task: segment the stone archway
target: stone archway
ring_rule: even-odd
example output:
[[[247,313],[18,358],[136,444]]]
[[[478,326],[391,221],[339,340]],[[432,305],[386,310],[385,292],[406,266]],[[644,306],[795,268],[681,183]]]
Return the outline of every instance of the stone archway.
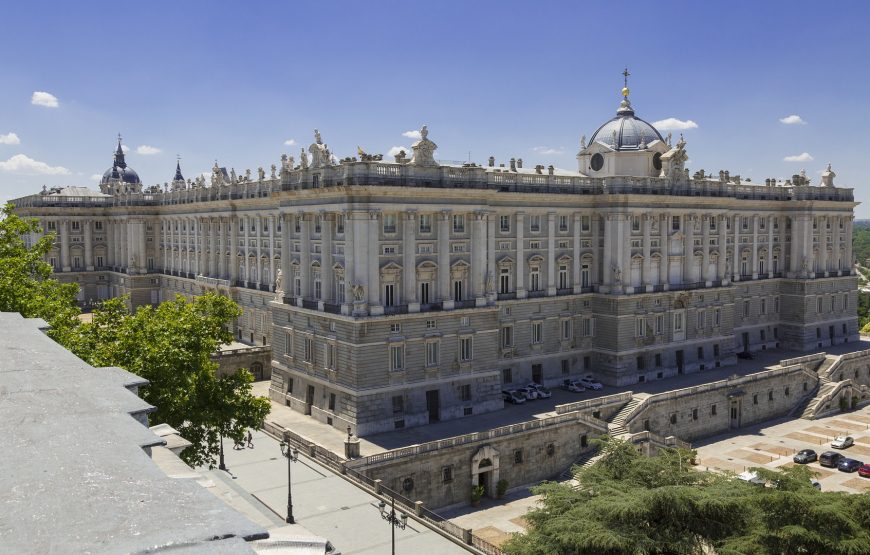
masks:
[[[499,480],[499,455],[498,451],[488,445],[480,448],[472,458],[471,470],[472,486],[482,485],[486,496],[491,497],[495,497],[496,491],[496,485]]]

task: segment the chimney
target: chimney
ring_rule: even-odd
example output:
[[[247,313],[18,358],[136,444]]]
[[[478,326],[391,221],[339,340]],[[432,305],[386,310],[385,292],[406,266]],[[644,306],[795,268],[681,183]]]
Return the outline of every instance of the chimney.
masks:
[[[495,165],[495,158],[492,156],[491,155],[488,159],[488,166],[490,167],[494,167]]]
[[[522,158],[518,158],[520,159],[517,159],[517,167],[520,169],[524,168],[523,167],[523,162]]]

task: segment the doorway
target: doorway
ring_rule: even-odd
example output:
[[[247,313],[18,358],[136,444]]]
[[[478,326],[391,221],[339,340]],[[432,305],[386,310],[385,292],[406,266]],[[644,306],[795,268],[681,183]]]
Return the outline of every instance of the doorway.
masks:
[[[676,363],[678,374],[683,374],[684,370],[684,350],[677,350],[675,354],[676,354]]]
[[[306,402],[305,411],[305,415],[310,415],[312,411],[312,407],[314,398],[314,391],[315,389],[313,385],[308,385],[307,387],[305,404]]]
[[[494,465],[490,459],[486,458],[481,461],[478,466],[478,474],[477,472],[478,485],[483,487],[483,497],[492,497],[493,495],[492,478],[494,469]]]
[[[439,390],[430,390],[426,392],[426,397],[427,409],[429,417],[429,423],[439,422],[440,418],[440,403]]]
[[[732,399],[730,407],[730,428],[734,429],[739,428],[741,424],[740,419],[740,399]]]
[[[542,364],[532,364],[532,381],[537,384],[543,384],[542,377]]]

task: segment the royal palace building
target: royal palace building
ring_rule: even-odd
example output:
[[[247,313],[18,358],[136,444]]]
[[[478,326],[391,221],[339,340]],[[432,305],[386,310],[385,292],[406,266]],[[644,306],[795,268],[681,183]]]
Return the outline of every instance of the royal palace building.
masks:
[[[171,183],[146,188],[126,162],[120,145],[96,192],[79,186],[52,190],[14,200],[18,214],[39,218],[45,231],[58,235],[49,259],[60,279],[80,283],[82,304],[127,294],[133,306],[215,290],[236,300],[245,311],[234,325],[239,341],[272,345],[272,398],[341,429],[362,435],[502,409],[502,389],[534,382],[550,384],[590,374],[607,384],[624,385],[734,364],[739,352],[776,348],[806,350],[857,340],[856,279],[852,271],[853,189],[836,187],[830,165],[815,185],[802,173],[787,181],[749,182],[726,172],[689,174],[685,140],[673,141],[635,115],[625,88],[617,114],[580,143],[577,172],[546,166],[524,167],[521,158],[504,163],[440,163],[425,125],[410,153],[400,152],[392,162],[363,152],[338,161],[318,134],[298,162],[288,155],[268,171],[240,176],[215,165],[211,179],[184,180],[179,166]]]

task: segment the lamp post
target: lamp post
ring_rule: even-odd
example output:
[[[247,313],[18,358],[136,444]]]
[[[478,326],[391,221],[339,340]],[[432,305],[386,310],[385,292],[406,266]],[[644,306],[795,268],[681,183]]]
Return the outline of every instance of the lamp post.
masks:
[[[391,538],[392,554],[395,555],[395,528],[397,527],[403,530],[406,528],[408,515],[401,512],[399,517],[396,516],[395,505],[395,498],[391,494],[391,507],[389,511],[386,510],[386,505],[385,501],[381,500],[378,505],[382,518],[391,524]]]
[[[219,470],[227,471],[225,464],[224,458],[223,439],[223,435],[221,432],[220,437],[219,462]]]
[[[287,523],[295,523],[293,515],[292,500],[291,463],[298,461],[299,452],[297,448],[293,448],[286,442],[282,441],[280,444],[282,455],[287,458],[288,482],[287,513],[285,521]]]

